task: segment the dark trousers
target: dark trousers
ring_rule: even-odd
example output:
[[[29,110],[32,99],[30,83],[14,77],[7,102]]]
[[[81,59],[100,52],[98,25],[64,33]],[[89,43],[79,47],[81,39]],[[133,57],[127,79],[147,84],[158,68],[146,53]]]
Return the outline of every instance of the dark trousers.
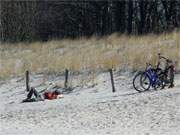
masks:
[[[32,87],[29,92],[27,96],[27,99],[31,99],[34,94],[35,98],[40,99],[38,98],[42,99],[41,98],[40,94],[36,91],[36,89]]]

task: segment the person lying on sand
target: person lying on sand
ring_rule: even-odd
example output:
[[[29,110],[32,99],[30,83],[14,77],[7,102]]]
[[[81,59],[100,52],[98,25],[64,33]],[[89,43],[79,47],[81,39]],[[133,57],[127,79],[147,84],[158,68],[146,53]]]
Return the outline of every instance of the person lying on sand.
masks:
[[[52,100],[55,99],[59,98],[63,98],[63,95],[60,91],[56,90],[52,92],[48,91],[47,93],[47,91],[42,94],[42,95],[33,87],[32,87],[27,95],[27,98],[22,101],[23,102],[31,102],[40,101],[44,101],[44,99]],[[35,98],[32,98],[33,94]]]

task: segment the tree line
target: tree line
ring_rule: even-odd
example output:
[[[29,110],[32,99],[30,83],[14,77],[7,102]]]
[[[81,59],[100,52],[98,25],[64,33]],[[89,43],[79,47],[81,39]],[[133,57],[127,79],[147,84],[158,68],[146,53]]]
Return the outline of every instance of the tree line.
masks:
[[[36,40],[46,41],[55,38],[59,39],[66,38],[77,38],[82,36],[86,36],[88,37],[93,35],[97,36],[101,36],[108,35],[115,32],[120,33],[140,35],[139,34],[155,33],[168,32],[180,27],[180,0],[101,0],[61,0],[57,1],[29,0],[25,1],[19,0],[0,0],[0,30],[1,36],[0,40],[4,42],[37,41]]]

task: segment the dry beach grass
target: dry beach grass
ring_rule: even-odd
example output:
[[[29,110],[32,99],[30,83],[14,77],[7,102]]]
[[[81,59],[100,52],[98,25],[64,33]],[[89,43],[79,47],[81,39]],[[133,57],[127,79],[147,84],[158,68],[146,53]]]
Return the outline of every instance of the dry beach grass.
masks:
[[[114,34],[99,39],[95,37],[88,38],[82,38],[74,40],[69,39],[59,40],[54,40],[46,42],[23,43],[9,44],[8,43],[0,45],[0,79],[4,79],[15,76],[22,76],[27,69],[34,73],[58,73],[63,72],[66,67],[72,71],[92,70],[91,71],[100,69],[105,70],[111,67],[115,68],[119,70],[135,70],[140,68],[144,68],[146,62],[150,62],[154,64],[156,61],[158,51],[159,52],[171,59],[175,61],[179,64],[180,62],[180,32],[173,32],[168,34],[155,35],[135,36],[130,36]],[[177,64],[177,68],[180,69],[180,65]]]

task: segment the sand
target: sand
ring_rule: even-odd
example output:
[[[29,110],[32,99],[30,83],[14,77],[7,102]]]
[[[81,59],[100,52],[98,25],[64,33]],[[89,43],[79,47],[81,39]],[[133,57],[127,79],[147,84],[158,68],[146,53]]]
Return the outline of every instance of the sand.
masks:
[[[25,79],[15,78],[10,80],[0,85],[0,135],[180,135],[180,75],[176,75],[175,82],[176,87],[170,89],[158,90],[153,90],[143,93],[139,93],[132,88],[132,75],[124,74],[115,75],[115,82],[116,92],[112,94],[110,79],[108,73],[101,73],[97,78],[97,85],[90,87],[76,87],[69,93],[64,94],[64,98],[59,99],[28,103],[21,103],[22,100],[26,98],[27,93],[25,90]],[[37,79],[42,79],[41,76],[37,78],[35,74],[30,85],[35,86],[39,83]]]

